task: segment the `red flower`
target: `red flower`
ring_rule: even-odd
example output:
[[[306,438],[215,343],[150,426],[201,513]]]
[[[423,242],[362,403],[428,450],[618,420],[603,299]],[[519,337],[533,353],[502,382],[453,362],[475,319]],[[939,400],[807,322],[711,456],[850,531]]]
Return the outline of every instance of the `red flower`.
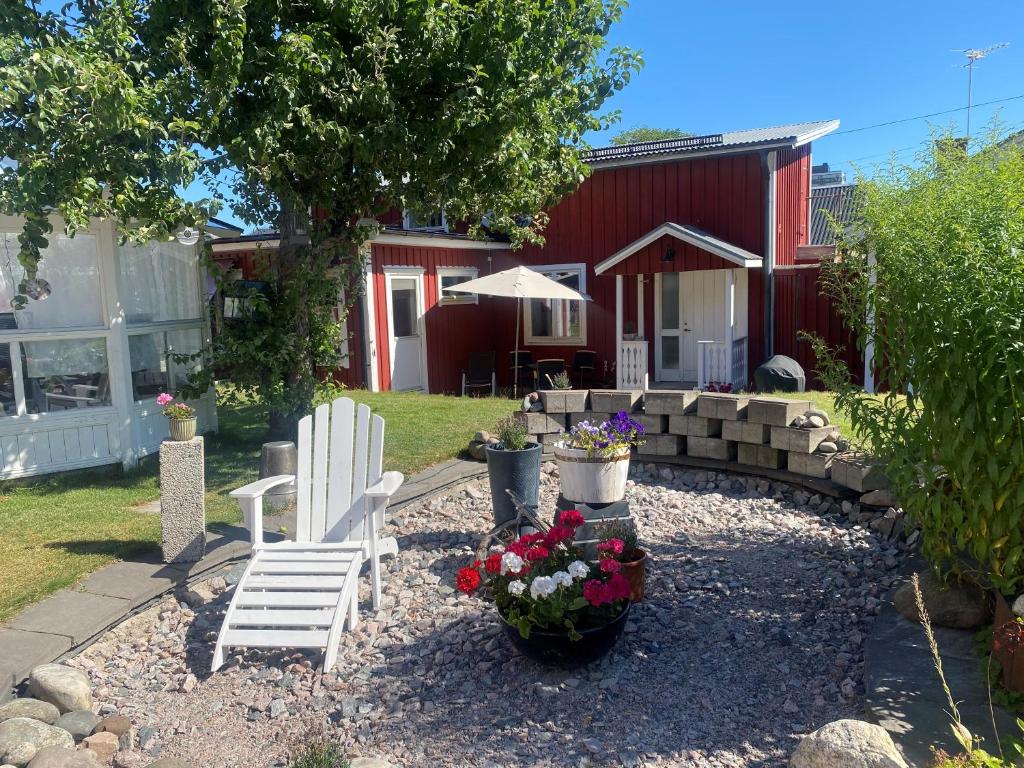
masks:
[[[606,589],[609,602],[615,601],[629,597],[631,590],[630,582],[620,573],[614,573],[606,584]]]
[[[528,546],[532,546],[544,540],[544,534],[537,531],[536,533],[528,534],[522,536],[517,540],[522,544]]]
[[[473,593],[479,586],[481,582],[481,577],[479,573],[475,568],[469,567],[464,567],[459,570],[456,577],[456,585],[458,589],[468,595]]]
[[[529,561],[536,561],[545,559],[550,555],[550,551],[545,547],[541,545],[531,547],[526,553],[525,559]]]
[[[484,566],[486,573],[496,574],[500,573],[502,553],[497,552],[488,556],[485,562]]]
[[[530,545],[521,539],[517,539],[506,546],[506,551],[512,552],[520,557],[524,557]]]
[[[1020,619],[1016,618],[1008,621],[996,628],[993,635],[993,650],[998,653],[1009,652],[1011,653],[1024,646],[1024,624]]]
[[[593,606],[597,607],[604,604],[607,600],[605,584],[599,580],[592,579],[585,582],[583,586],[583,595],[588,602]]]
[[[602,558],[599,563],[600,571],[607,573],[614,574],[619,572],[621,568],[621,564],[617,561],[611,558]]]
[[[612,538],[597,545],[597,550],[600,552],[609,553],[615,556],[621,555],[624,550],[624,542],[620,539]]]
[[[586,521],[583,515],[578,510],[572,509],[574,510],[567,510],[562,512],[558,519],[558,525],[563,526],[570,527],[574,529],[584,525]]]
[[[552,548],[563,542],[569,541],[574,538],[575,533],[573,529],[568,527],[559,525],[551,528],[545,536],[544,543],[547,547]]]

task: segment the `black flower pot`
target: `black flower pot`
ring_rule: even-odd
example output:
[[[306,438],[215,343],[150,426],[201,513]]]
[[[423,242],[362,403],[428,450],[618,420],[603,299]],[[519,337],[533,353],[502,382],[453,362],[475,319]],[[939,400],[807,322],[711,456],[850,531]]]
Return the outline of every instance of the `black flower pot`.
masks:
[[[598,659],[608,653],[618,640],[624,629],[632,604],[627,600],[625,607],[617,617],[603,626],[579,631],[581,639],[575,641],[570,639],[567,631],[544,631],[532,629],[528,638],[523,638],[518,627],[510,623],[501,615],[504,631],[521,654],[541,664],[568,669],[582,666]]]
[[[488,445],[485,451],[486,455],[495,525],[499,525],[515,518],[515,507],[506,490],[510,490],[527,505],[536,508],[539,503],[539,487],[542,446],[537,443],[528,443],[526,449],[515,451],[510,451],[503,448]]]

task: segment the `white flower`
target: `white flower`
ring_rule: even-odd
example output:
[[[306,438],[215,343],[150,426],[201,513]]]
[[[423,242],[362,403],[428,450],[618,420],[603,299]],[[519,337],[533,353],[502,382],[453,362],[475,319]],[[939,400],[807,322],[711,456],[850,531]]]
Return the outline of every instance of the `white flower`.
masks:
[[[509,593],[516,596],[521,595],[525,591],[526,587],[525,583],[520,580],[512,580],[508,585],[508,589]]]
[[[564,571],[556,571],[551,578],[554,584],[558,587],[563,587],[570,586],[572,582],[572,578],[568,572]]]
[[[503,554],[501,561],[501,575],[509,572],[518,573],[523,569],[524,562],[521,557],[511,552],[507,552]]]
[[[556,590],[556,585],[551,577],[543,576],[539,576],[534,579],[530,586],[531,597],[538,599],[552,594]]]
[[[582,579],[588,577],[590,568],[587,563],[578,560],[571,563],[568,567],[568,574],[575,579]]]

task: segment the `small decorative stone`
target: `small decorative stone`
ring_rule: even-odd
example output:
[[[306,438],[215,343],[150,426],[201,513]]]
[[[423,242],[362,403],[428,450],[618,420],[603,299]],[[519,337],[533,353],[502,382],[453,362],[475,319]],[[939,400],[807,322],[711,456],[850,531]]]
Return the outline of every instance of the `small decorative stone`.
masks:
[[[111,715],[101,719],[95,727],[92,733],[110,732],[119,737],[127,733],[131,727],[131,721],[127,717],[120,715]]]
[[[791,426],[798,428],[804,427],[807,423],[807,417],[803,415],[798,415],[792,420]]]
[[[1014,615],[1020,617],[1024,617],[1024,593],[1016,598],[1013,602],[1011,609]]]
[[[815,415],[808,416],[804,425],[803,426],[807,428],[819,428],[827,426],[827,421],[820,416]]]
[[[372,757],[357,757],[350,760],[349,768],[394,768],[393,764],[380,758]]]
[[[822,426],[828,425],[830,422],[828,413],[821,409],[816,408],[812,408],[805,411],[805,416],[810,419],[816,417],[823,422]]]
[[[888,732],[880,726],[857,720],[839,720],[828,724],[804,737],[794,752],[790,762],[791,768],[887,768],[907,768],[907,764],[896,748]]]
[[[860,503],[866,505],[878,507],[894,507],[899,505],[894,494],[888,489],[878,489],[867,492],[860,497]]]
[[[28,682],[29,691],[37,698],[52,704],[62,713],[80,710],[92,710],[92,692],[88,676],[80,670],[63,665],[50,663],[42,665],[32,670]]]
[[[74,749],[74,740],[67,731],[31,718],[17,717],[0,723],[0,761],[19,767],[28,765],[40,749],[49,746],[62,746],[70,749]]]
[[[60,746],[51,746],[40,749],[29,764],[27,768],[103,768],[96,755],[92,750],[87,749],[73,750]]]
[[[0,722],[16,717],[25,717],[51,724],[55,722],[60,714],[56,706],[48,702],[33,698],[21,698],[9,702],[0,706]]]
[[[989,622],[992,616],[991,602],[985,591],[976,585],[951,580],[949,584],[944,583],[929,569],[918,576],[925,607],[933,624],[938,626],[962,629],[973,629]],[[898,588],[893,599],[895,607],[906,618],[913,621],[919,621],[915,597],[912,585],[909,581]]]
[[[192,766],[185,762],[177,758],[169,757],[161,758],[148,764],[145,768],[192,768]]]
[[[101,721],[100,717],[96,715],[90,710],[80,710],[63,714],[55,721],[54,725],[68,731],[77,742],[92,734],[97,726]]]
[[[824,441],[818,445],[817,451],[823,453],[835,453],[838,451],[838,447],[836,443],[831,441]]]
[[[117,736],[109,732],[103,732],[87,736],[83,742],[87,748],[95,752],[99,760],[108,764],[112,761],[114,754],[118,751],[119,745]]]

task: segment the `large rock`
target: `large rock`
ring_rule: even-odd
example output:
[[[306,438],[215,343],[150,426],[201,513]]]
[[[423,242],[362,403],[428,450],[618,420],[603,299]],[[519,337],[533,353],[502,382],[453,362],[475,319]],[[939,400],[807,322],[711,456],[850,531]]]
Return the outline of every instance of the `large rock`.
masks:
[[[101,732],[86,737],[83,741],[85,747],[95,752],[100,761],[108,764],[112,761],[114,754],[119,750],[119,740],[117,736],[110,732]]]
[[[951,580],[948,585],[944,583],[930,570],[919,575],[919,581],[926,609],[933,624],[938,626],[961,629],[973,629],[992,621],[992,602],[988,594],[978,586]],[[893,601],[898,611],[909,620],[920,621],[912,584],[908,581],[897,589]]]
[[[29,689],[36,698],[52,703],[63,713],[79,710],[92,710],[92,694],[89,678],[84,672],[63,665],[51,663],[39,666],[32,670],[29,677]]]
[[[104,768],[97,758],[96,754],[89,749],[77,750],[72,750],[59,746],[51,746],[40,749],[29,764],[27,768]]]
[[[16,717],[25,717],[52,724],[56,721],[60,714],[57,708],[51,703],[32,698],[20,698],[0,706],[0,722]]]
[[[26,766],[43,747],[58,746],[74,749],[74,740],[68,732],[37,720],[19,717],[7,720],[0,724],[0,763],[7,763],[19,767]]]
[[[61,715],[53,724],[68,731],[74,738],[77,743],[93,733],[102,719],[90,710],[79,710]]]
[[[860,498],[860,504],[878,507],[895,507],[899,506],[896,498],[890,489],[876,489],[864,493]]]
[[[826,725],[803,738],[793,754],[790,763],[791,768],[909,768],[896,748],[888,732],[880,726],[857,720],[839,720]]]

